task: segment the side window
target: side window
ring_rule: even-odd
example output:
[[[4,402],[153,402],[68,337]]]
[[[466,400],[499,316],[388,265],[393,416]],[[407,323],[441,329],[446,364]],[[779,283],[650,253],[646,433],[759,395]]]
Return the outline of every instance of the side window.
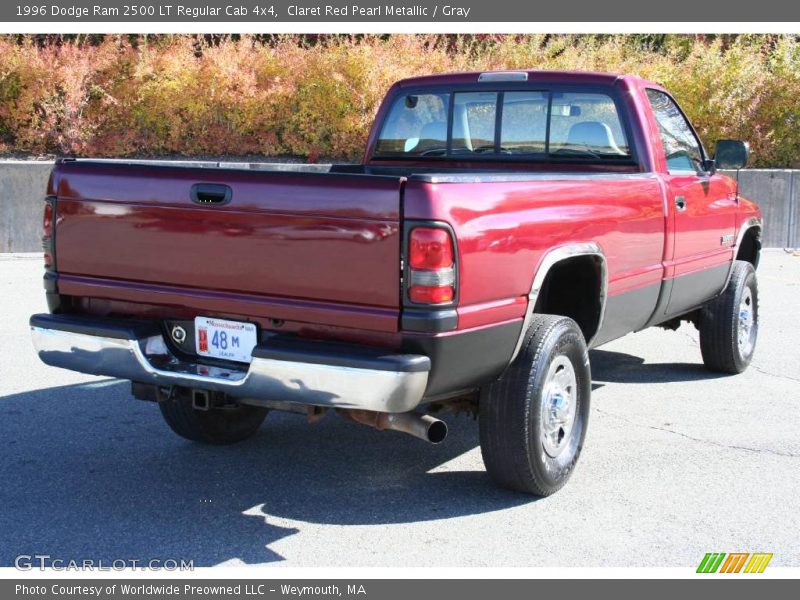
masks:
[[[667,163],[667,168],[670,173],[699,173],[703,171],[703,154],[701,146],[687,121],[673,100],[667,95],[657,90],[647,89],[647,95],[657,121]]]

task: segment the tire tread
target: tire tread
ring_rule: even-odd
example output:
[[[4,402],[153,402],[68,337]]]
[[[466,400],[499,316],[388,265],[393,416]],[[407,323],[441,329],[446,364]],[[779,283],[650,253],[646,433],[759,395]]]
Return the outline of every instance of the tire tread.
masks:
[[[738,300],[742,288],[747,285],[747,280],[754,272],[752,265],[745,261],[736,260],[733,265],[730,279],[724,291],[716,298],[707,303],[702,310],[699,327],[701,353],[704,364],[709,370],[723,373],[738,374],[746,368],[749,361],[742,363],[738,358],[737,334]],[[755,278],[753,278],[754,295],[753,300],[755,304],[758,298]]]
[[[560,316],[535,314],[526,333],[526,337],[518,356],[500,379],[481,390],[479,427],[481,435],[481,451],[487,471],[494,481],[504,487],[543,496],[551,495],[566,483],[566,479],[554,488],[540,478],[531,460],[530,436],[531,416],[531,404],[529,400],[533,393],[532,369],[540,362],[542,354],[555,329],[567,327],[577,327],[572,320]],[[496,424],[501,424],[502,435],[498,435]]]

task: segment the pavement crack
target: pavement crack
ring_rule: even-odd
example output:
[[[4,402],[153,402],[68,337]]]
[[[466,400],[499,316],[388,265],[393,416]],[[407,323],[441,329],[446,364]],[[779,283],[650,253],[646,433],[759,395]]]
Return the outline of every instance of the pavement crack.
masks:
[[[760,373],[768,376],[790,381],[795,382],[800,382],[800,378],[778,373],[774,373],[756,365],[752,365],[750,366]]]
[[[774,450],[761,448],[754,448],[745,446],[731,445],[695,437],[673,429],[640,423],[631,420],[618,414],[595,408],[596,411],[602,414],[613,417],[635,426],[673,434],[698,443],[717,447],[725,449],[736,450],[759,454],[769,454],[782,457],[795,458],[800,458],[800,454],[786,453]]]

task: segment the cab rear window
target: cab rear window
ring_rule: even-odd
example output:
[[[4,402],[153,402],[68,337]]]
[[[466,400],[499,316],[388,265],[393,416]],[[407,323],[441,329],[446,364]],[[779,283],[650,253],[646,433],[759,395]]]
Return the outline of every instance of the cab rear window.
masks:
[[[380,131],[374,153],[377,158],[415,159],[433,157],[471,158],[476,157],[499,158],[510,157],[587,159],[596,160],[631,159],[631,151],[616,103],[609,95],[601,92],[513,91],[467,91],[448,93],[408,93],[395,99]]]
[[[415,94],[401,96],[395,100],[389,113],[385,120],[377,143],[376,154],[387,155],[423,156],[433,153],[446,151],[449,103],[449,94]]]

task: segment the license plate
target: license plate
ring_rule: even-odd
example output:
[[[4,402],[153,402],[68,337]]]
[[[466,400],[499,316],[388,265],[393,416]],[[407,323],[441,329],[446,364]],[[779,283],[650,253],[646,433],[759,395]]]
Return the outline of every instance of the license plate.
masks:
[[[257,333],[255,324],[205,317],[195,317],[195,347],[197,354],[222,359],[250,363],[252,359],[252,351],[257,343]]]

